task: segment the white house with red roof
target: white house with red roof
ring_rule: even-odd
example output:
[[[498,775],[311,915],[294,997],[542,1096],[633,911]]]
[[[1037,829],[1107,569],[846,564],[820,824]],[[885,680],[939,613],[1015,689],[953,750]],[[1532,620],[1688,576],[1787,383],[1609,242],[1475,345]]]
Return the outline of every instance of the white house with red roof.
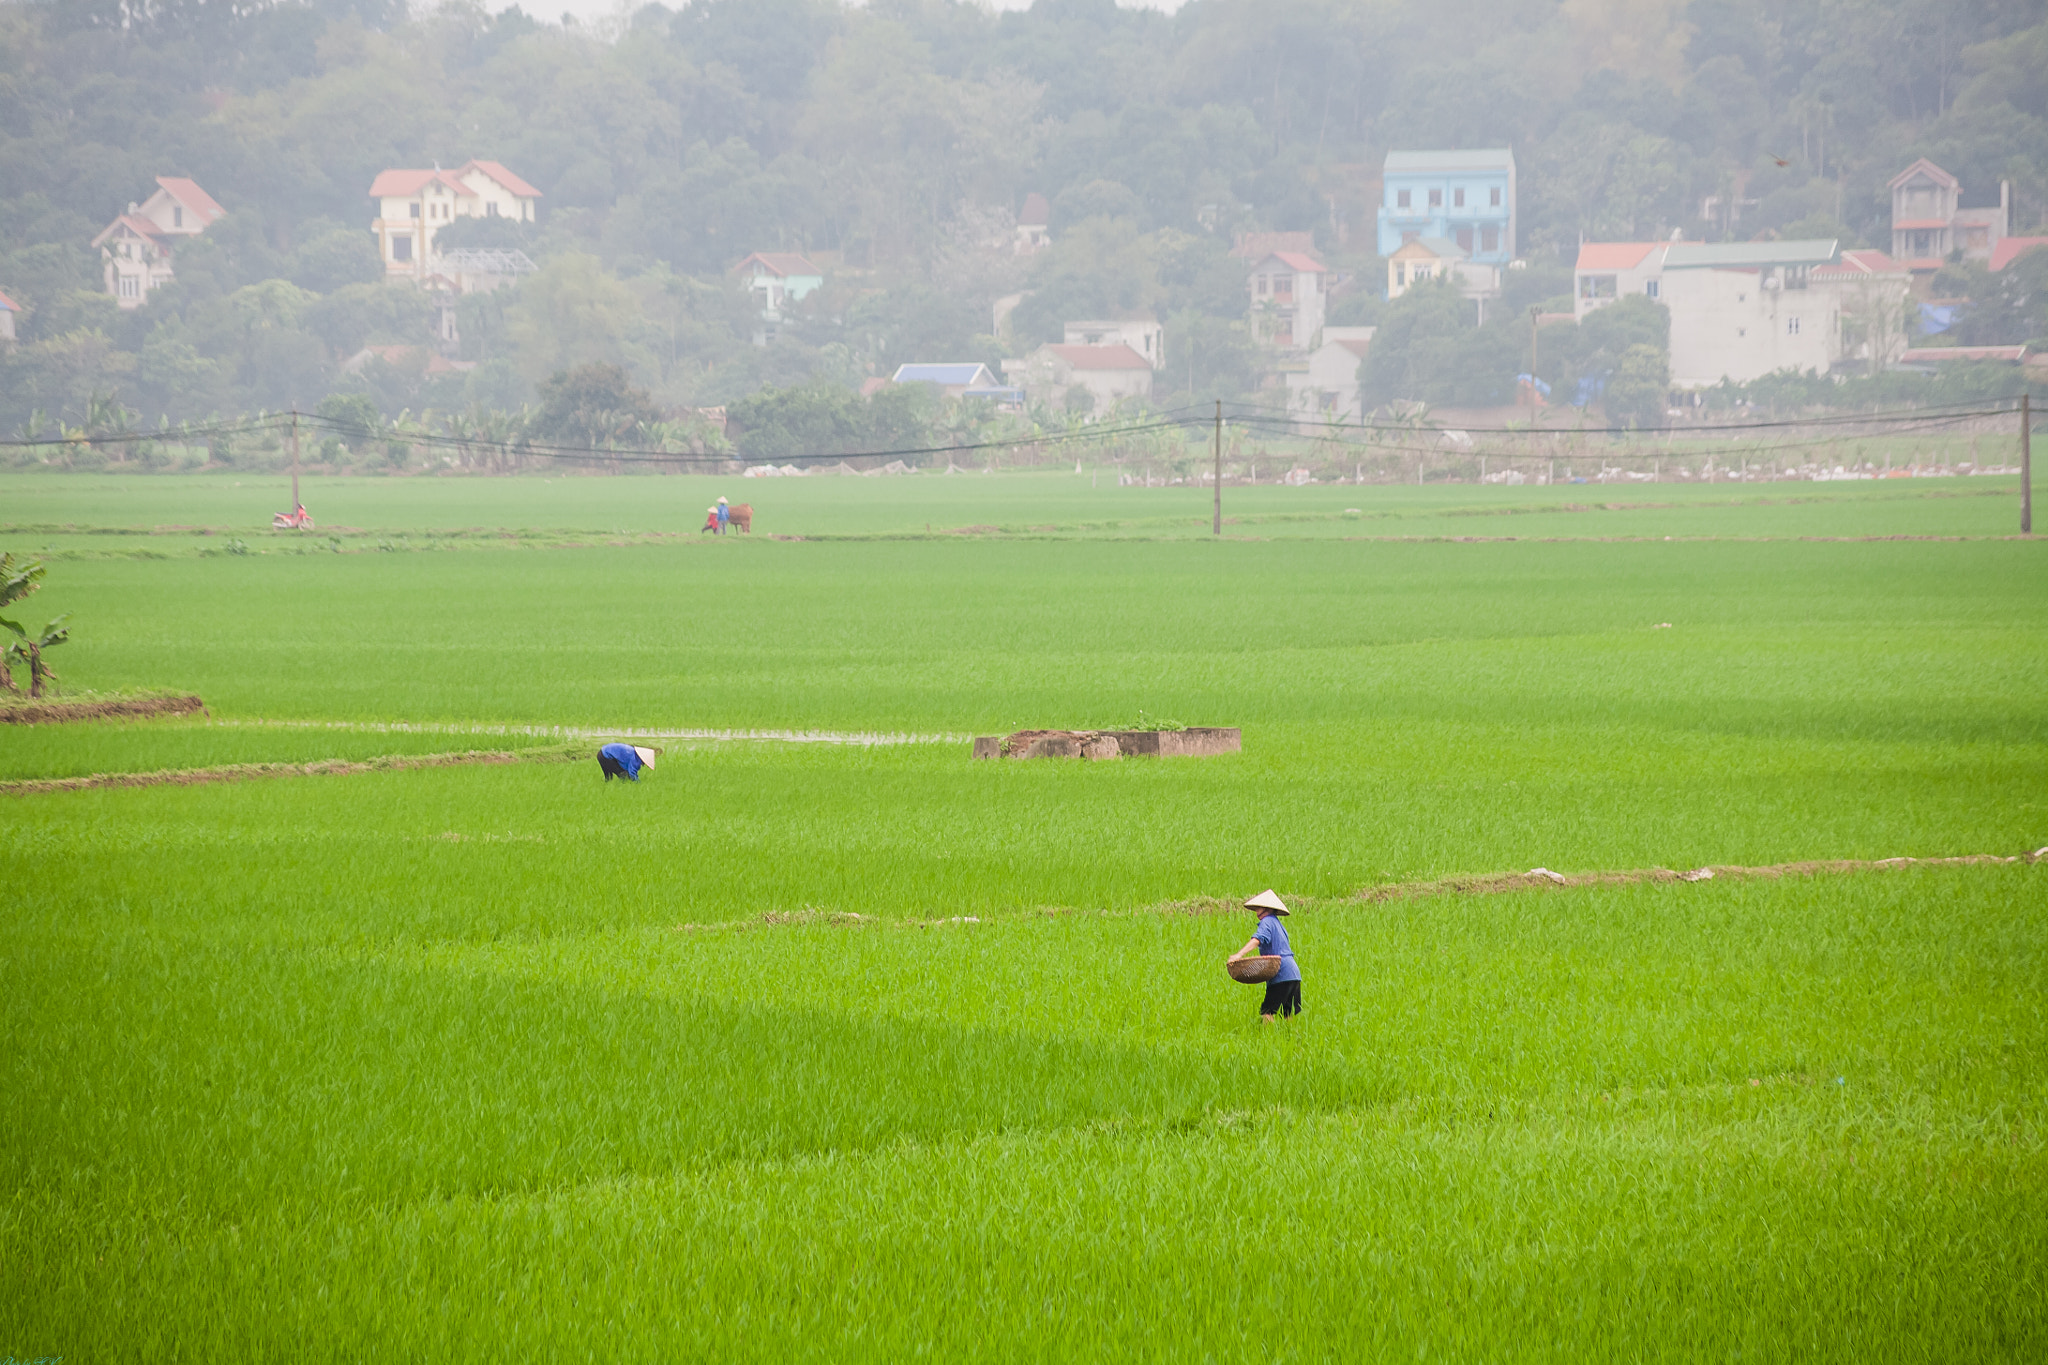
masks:
[[[1888,183],[1892,198],[1892,256],[1914,271],[1938,270],[1950,253],[1960,250],[1967,259],[1989,260],[2001,239],[2009,235],[2010,185],[2001,181],[1999,206],[1962,209],[1959,204],[1961,189],[1958,179],[1926,158],[1920,158]]]
[[[1285,374],[1290,410],[1303,417],[1323,421],[1361,421],[1363,414],[1358,370],[1368,354],[1376,328],[1371,326],[1324,326],[1321,343],[1310,355],[1305,370]]]
[[[388,278],[405,278],[423,282],[435,272],[433,242],[437,230],[458,218],[506,218],[523,223],[534,223],[541,192],[498,162],[473,159],[457,169],[387,169],[377,174],[369,191],[379,210],[371,225]]]
[[[123,309],[139,308],[152,290],[173,279],[172,251],[178,239],[195,237],[224,215],[225,210],[191,179],[177,177],[157,177],[157,190],[141,203],[133,203],[92,241],[102,251],[104,287]]]
[[[1066,409],[1076,389],[1089,394],[1091,411],[1103,412],[1125,399],[1149,399],[1152,393],[1153,365],[1130,345],[1120,342],[1106,345],[1050,344],[1040,346],[1023,359],[1023,387],[1030,402]],[[1012,362],[1005,362],[1005,373],[1012,373]]]
[[[1653,298],[1661,297],[1660,277],[1668,242],[1621,242],[1617,243],[1581,243],[1575,267],[1574,317],[1581,320],[1589,313],[1624,296],[1638,294]]]
[[[1118,319],[1071,321],[1064,323],[1063,343],[1072,346],[1101,346],[1126,345],[1147,359],[1155,371],[1163,364],[1163,328],[1152,313],[1141,313]]]
[[[754,252],[733,267],[731,273],[741,277],[749,289],[761,298],[764,314],[778,312],[785,302],[799,301],[824,284],[823,271],[800,252]]]
[[[1306,349],[1314,344],[1325,318],[1324,266],[1316,257],[1302,250],[1274,250],[1252,260],[1248,282],[1252,336],[1255,341],[1284,349]]]

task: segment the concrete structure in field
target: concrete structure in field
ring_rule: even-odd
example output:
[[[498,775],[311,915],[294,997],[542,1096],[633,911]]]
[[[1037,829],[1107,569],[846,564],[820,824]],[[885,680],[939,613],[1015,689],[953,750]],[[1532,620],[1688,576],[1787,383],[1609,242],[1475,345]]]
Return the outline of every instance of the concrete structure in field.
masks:
[[[1369,326],[1324,326],[1320,345],[1310,355],[1305,370],[1285,374],[1290,412],[1304,418],[1322,421],[1360,421],[1363,416],[1358,373],[1377,328]]]
[[[1247,284],[1251,299],[1250,318],[1253,341],[1283,349],[1304,349],[1313,345],[1323,326],[1325,311],[1324,278],[1327,270],[1317,258],[1304,252],[1287,250],[1271,252],[1253,262]]]
[[[1966,259],[1989,260],[2010,229],[2010,188],[2007,182],[2000,183],[2000,202],[1996,207],[1960,208],[1960,181],[1927,158],[1920,158],[1888,183],[1892,199],[1892,256],[1912,272],[1937,270],[1951,253],[1959,250]]]
[[[1427,237],[1453,241],[1473,264],[1505,268],[1517,251],[1516,170],[1513,153],[1507,148],[1490,149],[1388,152],[1383,167],[1381,204],[1378,210],[1378,255],[1390,258],[1405,243]]]
[[[123,310],[141,307],[151,291],[174,278],[172,254],[178,240],[199,236],[226,211],[190,178],[157,177],[157,190],[141,204],[134,203],[94,238],[91,244],[101,250],[105,288]]]
[[[1058,757],[1100,760],[1129,757],[1212,756],[1242,751],[1241,729],[1234,727],[1192,727],[1178,731],[1098,731],[1026,730],[1003,736],[978,736],[972,743],[972,757],[983,760]]]
[[[1030,401],[1057,409],[1069,408],[1077,391],[1088,394],[1088,411],[1103,412],[1124,400],[1146,400],[1151,396],[1154,375],[1152,363],[1126,343],[1102,345],[1044,345],[1031,352],[1019,367],[1005,361],[1005,372],[1018,378]]]
[[[1672,386],[1679,388],[1708,387],[1725,379],[1744,383],[1779,370],[1830,372],[1842,354],[1841,295],[1834,287],[1814,287],[1813,270],[1836,262],[1836,241],[1816,239],[1719,244],[1676,242],[1666,245],[1660,275],[1660,298],[1671,315],[1670,361]]]
[[[1143,314],[1123,319],[1071,321],[1064,324],[1063,343],[1069,346],[1104,346],[1125,345],[1145,358],[1155,371],[1163,363],[1163,327],[1151,314]]]
[[[371,224],[388,277],[425,282],[434,272],[434,239],[439,230],[458,218],[505,218],[524,223],[535,222],[540,192],[497,161],[473,160],[456,169],[387,169],[376,175],[368,195],[377,203],[377,215]]]

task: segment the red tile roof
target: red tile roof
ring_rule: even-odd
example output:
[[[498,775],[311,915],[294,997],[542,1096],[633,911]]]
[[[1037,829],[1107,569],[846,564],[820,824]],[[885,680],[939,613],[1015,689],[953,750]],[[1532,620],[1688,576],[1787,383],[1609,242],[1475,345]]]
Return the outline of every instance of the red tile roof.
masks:
[[[732,268],[734,273],[742,272],[749,264],[758,263],[770,273],[785,278],[792,276],[822,276],[822,272],[801,253],[769,253],[757,252],[751,254]]]
[[[435,169],[386,169],[378,174],[368,192],[371,198],[408,198],[419,194],[429,183],[440,183],[455,193],[474,197],[476,192],[460,182],[453,172]]]
[[[191,179],[175,177],[157,177],[156,182],[158,186],[185,207],[191,210],[201,218],[201,226],[207,226],[224,215],[225,210]]]
[[[9,311],[20,311],[19,306],[12,301],[6,294],[0,292],[0,308]]]
[[[159,239],[164,233],[155,223],[138,215],[122,213],[94,238],[91,245],[99,246],[124,227],[136,235],[152,241]]]
[[[1938,363],[1943,361],[1998,360],[2017,362],[2024,359],[2028,348],[2025,344],[2002,346],[1966,346],[1910,348],[1900,354],[1901,363]]]
[[[1045,348],[1076,370],[1088,371],[1152,369],[1150,363],[1128,345],[1095,346],[1052,344]]]
[[[1618,242],[1614,243],[1581,243],[1575,269],[1581,271],[1593,270],[1616,271],[1638,268],[1662,243]]]
[[[1323,264],[1314,257],[1303,252],[1287,250],[1277,250],[1270,253],[1267,259],[1276,259],[1298,272],[1319,274],[1326,273]]]
[[[1035,226],[1043,226],[1048,224],[1050,215],[1048,202],[1042,194],[1033,191],[1026,196],[1020,213],[1017,220],[1020,225]]]
[[[1917,172],[1924,171],[1933,179],[1947,188],[1959,188],[1957,179],[1924,157],[1917,160],[1888,182],[1888,188],[1896,188]]]
[[[1829,278],[1862,277],[1881,274],[1904,274],[1907,268],[1879,249],[1857,249],[1842,252],[1840,260],[1833,264],[1815,267],[1811,272],[1814,277]]]
[[[478,159],[472,159],[454,174],[461,175],[473,169],[479,170],[517,197],[540,198],[542,193],[498,162]]]
[[[2048,245],[2048,237],[2010,237],[2001,239],[1993,248],[1989,266],[1992,271],[2001,271],[2021,256],[2034,249]]]

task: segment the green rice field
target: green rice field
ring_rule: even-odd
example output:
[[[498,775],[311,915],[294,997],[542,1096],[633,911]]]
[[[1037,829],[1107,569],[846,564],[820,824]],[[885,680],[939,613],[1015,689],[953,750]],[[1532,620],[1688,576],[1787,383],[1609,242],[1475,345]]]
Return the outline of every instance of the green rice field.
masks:
[[[47,585],[18,615],[70,613],[74,639],[50,656],[69,695],[170,688],[206,699],[194,717],[0,726],[0,783],[495,750],[527,761],[0,794],[0,1357],[93,1360],[2040,1360],[2048,1345],[2048,857],[2048,560],[2018,527],[2013,477],[1762,484],[1226,488],[1226,536],[1209,537],[1207,490],[1126,487],[1086,470],[884,479],[308,478],[313,536],[263,529],[290,489],[280,477],[0,474],[0,549],[49,559]],[[1207,759],[974,763],[972,735],[1162,720],[1243,727],[1244,752]],[[1289,900],[1306,1012],[1270,1026],[1221,966],[1253,928],[1235,902],[1270,885]],[[1459,891],[1460,878],[1542,867],[1564,874],[1716,868],[1701,879]],[[581,752],[610,736],[664,747],[645,781],[607,784]],[[701,507],[721,494],[756,506],[753,537],[700,537]]]

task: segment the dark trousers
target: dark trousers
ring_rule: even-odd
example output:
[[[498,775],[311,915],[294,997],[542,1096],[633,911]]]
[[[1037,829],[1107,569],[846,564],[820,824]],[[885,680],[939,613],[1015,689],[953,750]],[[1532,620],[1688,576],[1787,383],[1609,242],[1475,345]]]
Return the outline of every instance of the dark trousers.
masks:
[[[1274,981],[1267,984],[1260,1010],[1262,1016],[1274,1015],[1291,1016],[1298,1014],[1301,1009],[1301,980],[1285,981]]]
[[[616,777],[624,778],[628,776],[624,765],[617,760],[607,755],[600,754],[598,758],[606,782]]]

